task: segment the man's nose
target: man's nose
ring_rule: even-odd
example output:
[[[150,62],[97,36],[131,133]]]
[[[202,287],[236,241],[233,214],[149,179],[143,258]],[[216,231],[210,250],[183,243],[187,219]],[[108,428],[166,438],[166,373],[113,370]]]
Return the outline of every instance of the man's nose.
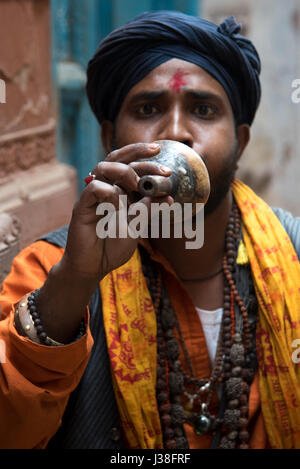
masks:
[[[180,109],[176,107],[166,114],[165,118],[163,120],[159,134],[159,139],[164,140],[171,140],[178,141],[187,145],[192,148],[193,146],[193,137],[191,131],[189,130],[188,123],[186,117]]]

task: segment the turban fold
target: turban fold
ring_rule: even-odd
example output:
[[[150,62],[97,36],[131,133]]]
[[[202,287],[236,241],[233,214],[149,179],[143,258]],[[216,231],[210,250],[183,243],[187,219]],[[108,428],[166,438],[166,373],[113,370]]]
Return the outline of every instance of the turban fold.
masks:
[[[206,20],[173,11],[156,11],[143,13],[128,23],[109,34],[101,43],[93,58],[89,61],[87,71],[87,94],[90,105],[100,124],[104,120],[115,121],[124,99],[131,88],[141,80],[156,67],[173,58],[181,59],[192,63],[204,69],[222,85],[230,101],[236,124],[247,123],[251,125],[260,100],[261,91],[259,78],[260,70],[260,61],[257,51],[249,39],[239,34],[241,27],[233,17],[228,18],[219,26]]]

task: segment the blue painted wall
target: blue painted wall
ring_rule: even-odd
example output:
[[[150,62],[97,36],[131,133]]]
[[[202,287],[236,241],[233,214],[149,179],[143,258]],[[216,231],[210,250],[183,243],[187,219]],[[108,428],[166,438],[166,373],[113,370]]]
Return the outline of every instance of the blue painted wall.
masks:
[[[54,92],[56,96],[58,125],[57,132],[57,154],[60,161],[73,165],[78,170],[78,188],[80,193],[84,186],[84,178],[93,167],[104,157],[100,140],[100,131],[99,126],[88,105],[85,93],[86,72],[85,72],[88,61],[95,51],[99,43],[110,31],[128,21],[144,11],[168,9],[181,11],[193,15],[199,14],[199,0],[57,0],[51,0],[52,26],[52,47]]]

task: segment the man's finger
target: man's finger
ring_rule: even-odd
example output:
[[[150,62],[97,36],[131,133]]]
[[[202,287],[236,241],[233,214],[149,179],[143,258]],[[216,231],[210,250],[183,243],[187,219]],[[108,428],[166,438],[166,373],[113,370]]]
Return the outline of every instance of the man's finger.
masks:
[[[140,178],[141,177],[145,175],[157,175],[170,176],[172,172],[172,170],[166,166],[155,163],[149,162],[150,161],[147,161],[143,162],[133,162],[129,164],[130,168],[131,166]]]
[[[119,149],[113,151],[107,155],[105,161],[112,162],[118,161],[123,163],[128,164],[139,159],[150,158],[157,155],[160,151],[160,145],[153,143],[137,143],[133,144],[127,145]]]
[[[136,191],[139,179],[137,173],[130,166],[123,163],[117,162],[111,163],[113,162],[102,161],[93,169],[92,174],[96,175],[96,180],[102,181],[113,185],[117,185],[121,187],[126,191]]]

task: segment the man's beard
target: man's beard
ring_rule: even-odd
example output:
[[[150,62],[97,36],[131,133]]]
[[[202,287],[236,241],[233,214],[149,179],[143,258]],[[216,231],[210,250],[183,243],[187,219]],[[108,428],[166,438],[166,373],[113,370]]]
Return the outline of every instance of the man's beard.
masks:
[[[224,199],[226,196],[235,177],[236,168],[236,164],[238,157],[238,141],[235,136],[234,148],[228,154],[227,158],[225,158],[221,169],[219,170],[217,175],[212,175],[209,173],[211,191],[210,192],[209,198],[205,205],[204,210],[204,216],[206,217],[213,213]],[[116,134],[114,130],[112,146],[112,151],[119,148],[117,141]],[[206,164],[206,158],[202,157],[205,164]]]
[[[234,148],[224,160],[223,164],[221,168],[217,174],[209,174],[210,180],[211,190],[209,198],[204,208],[204,216],[207,217],[217,209],[226,196],[235,177],[236,168],[236,164],[238,157],[238,143],[237,138],[235,142]],[[205,163],[205,157],[204,160]]]

